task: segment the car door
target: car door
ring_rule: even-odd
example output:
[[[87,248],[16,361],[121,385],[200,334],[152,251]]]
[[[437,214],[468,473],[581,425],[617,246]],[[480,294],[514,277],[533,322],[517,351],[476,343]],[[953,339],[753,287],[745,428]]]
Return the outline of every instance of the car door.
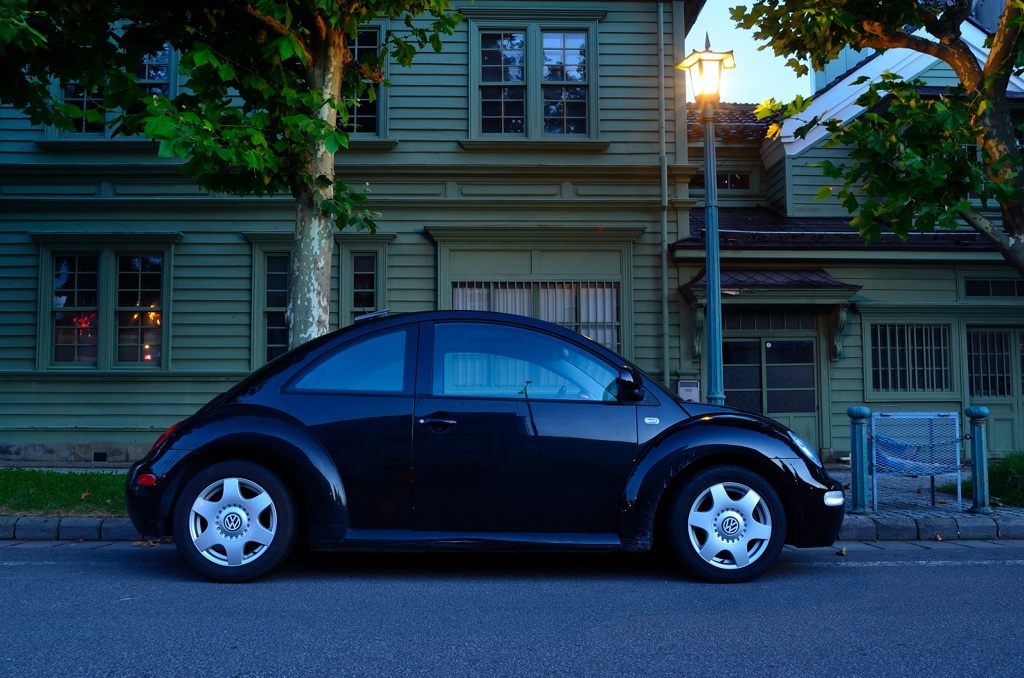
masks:
[[[420,369],[431,376],[420,381],[413,426],[413,527],[418,530],[474,532],[615,532],[625,481],[635,459],[637,447],[637,406],[617,398],[618,367],[582,346],[532,328],[499,323],[454,321],[423,326]]]
[[[288,386],[286,396],[293,401],[289,409],[315,434],[337,465],[346,491],[351,528],[410,530],[412,472],[410,462],[410,450],[417,339],[417,324],[363,335],[344,344],[299,374]]]

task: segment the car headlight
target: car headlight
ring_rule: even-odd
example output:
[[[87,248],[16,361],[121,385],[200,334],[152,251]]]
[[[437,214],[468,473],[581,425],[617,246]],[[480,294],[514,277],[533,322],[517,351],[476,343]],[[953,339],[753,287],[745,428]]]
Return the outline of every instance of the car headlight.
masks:
[[[810,446],[807,442],[791,431],[790,431],[788,436],[798,451],[813,464],[820,467],[823,466],[817,454]]]

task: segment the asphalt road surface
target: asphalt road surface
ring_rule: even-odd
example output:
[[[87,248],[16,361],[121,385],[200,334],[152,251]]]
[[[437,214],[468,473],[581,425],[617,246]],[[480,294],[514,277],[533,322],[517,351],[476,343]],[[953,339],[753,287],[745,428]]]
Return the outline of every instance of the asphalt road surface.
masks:
[[[973,542],[848,544],[845,557],[834,548],[784,552],[776,568],[752,584],[727,586],[705,584],[680,576],[668,563],[647,555],[460,554],[335,554],[300,558],[276,574],[251,585],[218,585],[199,580],[181,563],[172,545],[138,546],[126,543],[0,542],[0,676],[600,676],[910,676],[933,675],[1020,676],[1024,670],[1024,542]]]

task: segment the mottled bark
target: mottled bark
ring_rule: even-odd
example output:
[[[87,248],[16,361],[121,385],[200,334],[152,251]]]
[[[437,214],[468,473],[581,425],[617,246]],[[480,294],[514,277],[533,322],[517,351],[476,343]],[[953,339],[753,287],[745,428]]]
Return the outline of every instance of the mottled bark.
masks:
[[[296,202],[296,220],[291,268],[291,286],[286,316],[289,329],[289,347],[295,347],[329,331],[332,255],[335,220],[320,209],[321,201],[334,198],[335,160],[324,141],[317,141],[311,148],[307,158],[308,174],[315,182],[296,186],[293,191]],[[310,82],[317,84],[325,101],[339,101],[343,67],[350,56],[342,30],[329,30],[310,52],[312,58],[309,67]],[[325,103],[317,115],[333,128],[337,121],[337,109]]]

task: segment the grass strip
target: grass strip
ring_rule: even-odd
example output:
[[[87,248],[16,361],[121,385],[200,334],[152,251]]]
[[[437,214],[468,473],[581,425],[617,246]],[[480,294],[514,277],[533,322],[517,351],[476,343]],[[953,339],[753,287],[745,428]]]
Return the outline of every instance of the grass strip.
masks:
[[[125,496],[125,475],[121,473],[62,471],[49,471],[15,468],[0,468],[0,515],[65,516],[126,517]]]
[[[1009,506],[1024,507],[1024,452],[1012,452],[1001,459],[989,463],[989,498],[992,506]],[[961,482],[963,497],[968,498],[973,498],[972,480],[966,479]],[[937,486],[937,490],[951,494],[956,494],[956,482],[948,482]]]

